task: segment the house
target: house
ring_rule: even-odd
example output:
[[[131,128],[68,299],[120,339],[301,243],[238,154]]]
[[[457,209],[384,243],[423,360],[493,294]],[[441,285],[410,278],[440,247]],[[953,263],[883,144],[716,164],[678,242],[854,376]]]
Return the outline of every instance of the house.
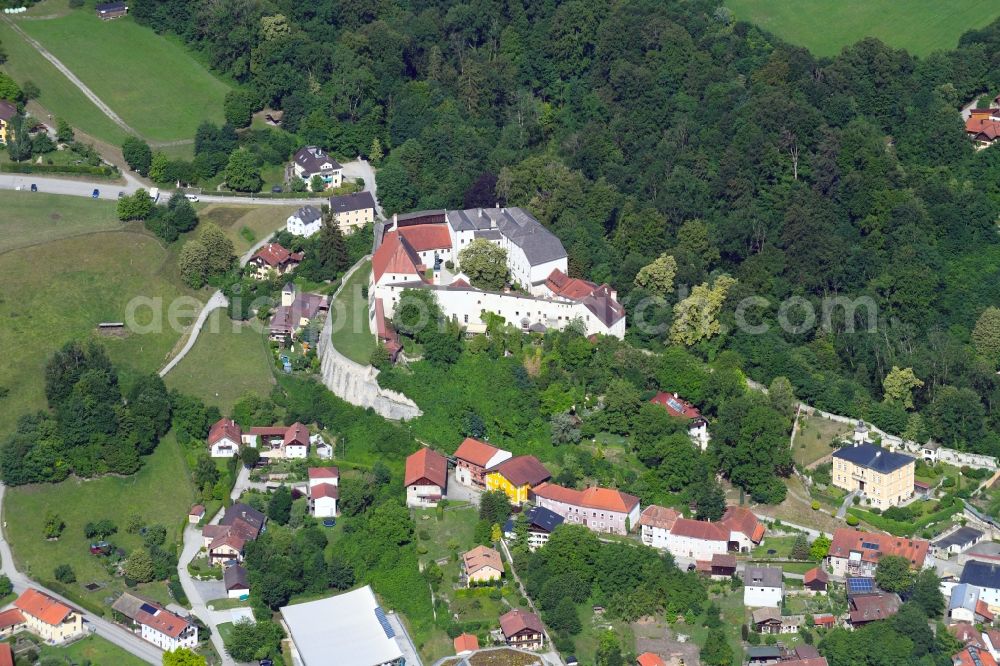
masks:
[[[301,262],[304,257],[303,252],[292,252],[277,243],[268,243],[259,249],[248,261],[247,265],[254,273],[255,279],[265,279],[272,275],[285,275],[293,271]]]
[[[802,620],[802,616],[782,616],[780,609],[776,607],[764,607],[755,609],[752,613],[752,622],[755,628],[759,633],[768,634],[778,634],[797,633]]]
[[[497,448],[477,439],[467,437],[462,442],[454,454],[456,462],[455,472],[456,480],[463,485],[478,488],[485,488],[485,480],[486,470],[496,466],[512,457],[510,452]]]
[[[980,599],[980,589],[967,583],[960,583],[952,588],[948,608],[948,616],[957,622],[984,623],[992,623],[993,615],[985,601]]]
[[[829,614],[823,614],[814,616],[814,621],[817,626],[827,628],[832,628],[836,623],[836,619],[833,615]]]
[[[405,634],[397,636],[397,628],[402,629],[402,625],[397,621],[393,623],[380,606],[370,586],[364,587],[323,599],[286,606],[280,609],[282,624],[290,638],[293,663],[305,666],[326,666],[331,664],[331,655],[335,655],[336,666],[396,666],[405,663],[401,645],[410,642]]]
[[[446,495],[448,462],[445,456],[425,446],[406,458],[404,484],[406,488],[407,506],[414,507],[434,507]]]
[[[878,561],[882,557],[888,555],[899,556],[909,560],[912,568],[918,570],[933,563],[928,558],[929,542],[924,540],[873,533],[847,528],[840,528],[835,531],[826,561],[835,576],[849,576],[874,577]]]
[[[246,598],[250,590],[247,571],[242,565],[233,565],[225,569],[223,579],[228,598],[235,599]]]
[[[10,643],[0,643],[0,666],[15,666],[13,652]]]
[[[871,505],[883,509],[897,505],[912,496],[914,487],[915,458],[901,453],[890,451],[874,444],[855,444],[841,448],[833,453],[832,481],[835,486],[851,492],[857,491],[867,498]]]
[[[307,293],[298,293],[293,283],[288,283],[282,288],[281,305],[275,309],[269,327],[269,339],[285,343],[291,340],[300,329],[304,327],[321,312],[329,311],[329,301],[327,296]]]
[[[171,651],[181,648],[194,648],[198,642],[198,629],[193,623],[167,610],[156,602],[125,591],[112,605],[112,610],[125,619],[128,626],[143,639],[166,651]]]
[[[322,226],[322,212],[314,206],[307,205],[300,208],[289,216],[286,221],[286,230],[291,234],[296,236],[309,237],[318,232]]]
[[[988,629],[981,634],[981,639],[984,645],[995,659],[1000,658],[1000,629]]]
[[[688,433],[692,440],[702,451],[706,450],[710,439],[707,420],[701,415],[699,410],[690,403],[684,400],[676,393],[658,392],[649,402],[664,407],[670,415],[676,418],[685,420],[688,425]]]
[[[581,491],[550,483],[543,483],[533,488],[534,500],[538,506],[546,508],[563,517],[567,523],[584,525],[593,532],[627,535],[640,520],[640,507],[639,498],[614,489],[591,487]]]
[[[637,666],[666,666],[666,663],[663,658],[656,654],[651,652],[646,652],[637,656],[636,660]]]
[[[242,433],[240,428],[233,419],[222,418],[211,426],[207,440],[212,458],[231,458],[238,454],[240,444],[242,440]]]
[[[325,441],[322,436],[317,434],[310,438],[312,443],[313,442],[315,455],[322,460],[328,460],[333,458],[333,446]]]
[[[500,580],[504,572],[504,566],[499,552],[494,549],[480,545],[462,555],[462,570],[466,578],[466,587],[472,587],[476,585]]]
[[[20,631],[25,628],[26,621],[21,611],[16,608],[11,608],[0,612],[0,638],[6,638]]]
[[[819,566],[806,571],[803,578],[803,584],[805,588],[818,592],[826,591],[829,581],[829,576],[826,570]]]
[[[639,521],[641,540],[646,545],[663,550],[667,549],[667,541],[674,524],[681,515],[677,510],[656,505],[649,505],[642,511]]]
[[[512,504],[519,505],[528,501],[531,489],[548,480],[552,476],[535,456],[525,455],[511,458],[488,470],[486,476],[486,490],[501,490],[507,495]]]
[[[751,608],[760,607],[780,607],[782,602],[784,590],[782,569],[769,567],[747,566],[744,572],[744,605]]]
[[[309,503],[310,514],[318,518],[336,517],[338,515],[337,508],[337,502],[339,498],[339,467],[310,467],[308,471]]]
[[[1000,110],[996,109],[975,110],[965,122],[965,128],[966,134],[978,150],[992,146],[1000,137]]]
[[[699,560],[710,560],[716,554],[723,554],[728,552],[728,537],[729,533],[721,524],[684,518],[677,518],[667,536],[666,549],[675,557]]]
[[[625,329],[625,310],[617,300],[617,293],[607,284],[600,285],[567,277],[567,254],[559,239],[521,208],[495,208],[458,211],[422,211],[404,215],[394,215],[392,221],[377,226],[369,290],[370,329],[374,333],[377,326],[374,310],[375,302],[382,300],[385,316],[391,319],[403,289],[416,288],[433,290],[443,314],[472,333],[485,333],[487,319],[483,312],[496,314],[528,331],[553,329],[561,330],[575,321],[581,322],[586,335],[611,335],[622,339]],[[440,270],[443,263],[457,260],[465,246],[475,240],[484,240],[506,250],[509,281],[522,289],[489,291],[476,288],[460,273]]]
[[[933,491],[931,485],[928,483],[914,479],[914,495],[920,499],[930,499],[933,495]]]
[[[986,633],[981,634],[976,627],[968,622],[958,622],[947,626],[947,630],[951,634],[963,645],[974,645],[985,648],[987,647],[985,641],[988,637]]]
[[[782,653],[778,647],[762,645],[763,646],[752,646],[747,649],[747,664],[752,666],[766,664],[775,664],[781,659]]]
[[[307,459],[310,444],[314,440],[310,435],[308,427],[300,422],[296,422],[289,426],[255,426],[242,436],[242,443],[258,450],[262,459],[269,461],[273,459]]]
[[[344,233],[349,233],[368,224],[372,224],[375,219],[376,206],[372,194],[367,191],[363,191],[340,196],[332,196],[329,200],[329,206],[333,221],[338,224]]]
[[[554,529],[563,523],[563,517],[548,509],[538,506],[526,508],[522,515],[526,517],[528,532],[528,547],[532,552],[546,543]],[[510,541],[516,537],[515,527],[516,517],[510,516],[504,526],[504,537]]]
[[[293,157],[293,169],[295,176],[305,181],[307,188],[312,191],[312,181],[313,176],[319,175],[324,184],[324,188],[336,188],[342,186],[342,166],[321,149],[315,146],[307,146],[297,151]]]
[[[695,563],[696,570],[701,574],[708,576],[714,580],[722,580],[730,578],[736,574],[737,566],[737,561],[735,556],[731,554],[721,554],[715,553],[710,560],[697,560]]]
[[[95,8],[96,14],[101,20],[110,20],[122,17],[127,15],[128,7],[125,2],[108,2],[97,4]]]
[[[969,645],[959,652],[952,656],[952,662],[954,666],[997,666],[997,662],[990,652],[982,649],[976,646]]]
[[[850,623],[856,627],[875,620],[881,620],[896,614],[899,610],[900,598],[895,593],[880,593],[848,595]]]
[[[33,588],[27,588],[14,602],[14,607],[22,613],[26,629],[46,641],[57,643],[61,643],[83,634],[83,619],[80,613],[59,601]]]
[[[543,626],[538,616],[533,613],[518,609],[513,609],[500,617],[499,622],[502,634],[508,646],[524,649],[533,650],[540,649],[544,644],[544,631]]]
[[[204,505],[198,504],[192,507],[188,515],[188,522],[191,524],[198,524],[204,517],[206,511]]]
[[[976,560],[970,560],[965,563],[959,580],[959,584],[967,584],[979,588],[979,598],[987,604],[991,611],[996,612],[1000,611],[1000,564],[989,563]]]
[[[454,647],[456,656],[466,656],[478,650],[479,646],[478,639],[474,634],[462,633],[454,639]]]
[[[730,550],[747,553],[754,547],[760,544],[766,531],[764,526],[751,510],[738,506],[728,506],[718,524],[729,530],[728,545]]]
[[[13,120],[18,114],[18,108],[11,102],[4,99],[0,99],[0,144],[6,144],[13,136],[13,131],[12,124]]]
[[[264,529],[266,518],[264,514],[243,503],[236,503],[227,508],[219,523],[206,525],[202,529],[203,542],[208,554],[210,563],[222,566],[228,564],[242,562],[245,544],[257,538]]]
[[[983,531],[969,526],[962,526],[930,542],[930,551],[933,555],[947,557],[951,554],[956,554],[964,552],[984,539],[985,535]]]

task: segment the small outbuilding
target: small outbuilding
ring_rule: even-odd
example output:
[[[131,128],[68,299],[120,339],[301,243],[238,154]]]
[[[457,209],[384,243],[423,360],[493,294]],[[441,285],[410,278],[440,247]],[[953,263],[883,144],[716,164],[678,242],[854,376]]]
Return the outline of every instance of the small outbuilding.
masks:
[[[126,2],[107,2],[97,4],[95,8],[96,14],[101,20],[110,20],[126,16],[128,9]]]

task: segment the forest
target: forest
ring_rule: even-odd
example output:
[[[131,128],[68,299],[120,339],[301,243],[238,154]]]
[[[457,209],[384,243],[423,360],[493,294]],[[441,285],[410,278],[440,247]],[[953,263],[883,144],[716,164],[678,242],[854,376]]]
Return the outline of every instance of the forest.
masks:
[[[379,161],[378,190],[387,213],[422,208],[494,205],[497,201],[526,207],[561,238],[569,253],[571,274],[614,285],[635,323],[637,313],[662,327],[631,327],[630,342],[652,348],[662,345],[683,295],[724,275],[732,279],[716,332],[680,342],[707,361],[725,350],[736,351],[747,374],[766,384],[779,375],[791,380],[797,397],[821,408],[872,420],[887,430],[984,452],[1000,453],[997,412],[1000,316],[986,309],[1000,293],[995,222],[1000,202],[1000,151],[973,151],[963,132],[959,107],[976,97],[1000,92],[1000,22],[964,35],[957,49],[919,59],[869,38],[830,58],[818,58],[749,24],[737,22],[718,1],[452,2],[425,0],[353,3],[240,0],[232,3],[138,0],[132,10],[137,21],[180,36],[217,70],[243,85],[230,103],[282,109],[284,129],[342,156],[367,155]],[[779,314],[797,324],[806,302],[822,313],[822,298],[869,298],[876,308],[834,309],[827,325],[778,327]],[[760,299],[748,318],[771,325],[765,334],[752,334],[733,326],[735,306],[751,295]],[[912,391],[901,400],[884,385],[893,367],[914,372]],[[670,280],[652,285],[639,272],[663,257],[672,258]],[[638,313],[651,297],[660,305]],[[780,307],[795,296],[799,307]]]

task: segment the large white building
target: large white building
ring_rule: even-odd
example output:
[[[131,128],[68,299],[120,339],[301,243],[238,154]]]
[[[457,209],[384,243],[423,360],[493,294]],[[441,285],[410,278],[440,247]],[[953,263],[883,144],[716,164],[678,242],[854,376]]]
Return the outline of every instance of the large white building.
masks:
[[[576,321],[581,322],[587,335],[600,334],[623,338],[625,331],[625,310],[617,300],[617,293],[607,284],[599,285],[567,275],[567,255],[559,239],[521,208],[493,208],[456,211],[430,211],[394,216],[392,222],[377,228],[369,290],[370,329],[374,334],[386,329],[378,314],[391,318],[403,290],[413,288],[432,289],[443,314],[473,332],[484,332],[486,323],[484,313],[490,312],[527,331],[543,332],[549,328],[562,329]],[[462,249],[477,239],[484,239],[506,250],[508,270],[514,289],[493,292],[472,287],[461,273],[454,274],[441,268],[449,261],[457,262]]]
[[[765,528],[751,511],[742,507],[730,506],[718,522],[700,521],[681,517],[675,510],[650,504],[642,513],[638,522],[641,529],[641,537],[644,544],[670,552],[675,557],[704,561],[711,560],[714,555],[733,551],[746,552],[760,543],[764,535]]]

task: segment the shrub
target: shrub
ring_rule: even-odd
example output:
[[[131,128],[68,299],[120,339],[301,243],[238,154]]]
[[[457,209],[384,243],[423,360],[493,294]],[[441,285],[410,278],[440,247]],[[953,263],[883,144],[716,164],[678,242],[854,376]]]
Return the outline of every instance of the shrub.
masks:
[[[857,526],[860,522],[858,518],[854,514],[849,514],[846,518],[846,524],[849,526]]]
[[[811,503],[811,509],[814,511],[818,511],[820,508],[820,504],[818,500],[813,500]]]
[[[70,584],[76,582],[76,578],[75,573],[71,566],[67,564],[61,564],[54,568],[53,574],[56,580],[65,584]]]
[[[857,506],[858,505],[859,505],[861,500],[859,496],[855,496],[852,500],[853,505]]]

